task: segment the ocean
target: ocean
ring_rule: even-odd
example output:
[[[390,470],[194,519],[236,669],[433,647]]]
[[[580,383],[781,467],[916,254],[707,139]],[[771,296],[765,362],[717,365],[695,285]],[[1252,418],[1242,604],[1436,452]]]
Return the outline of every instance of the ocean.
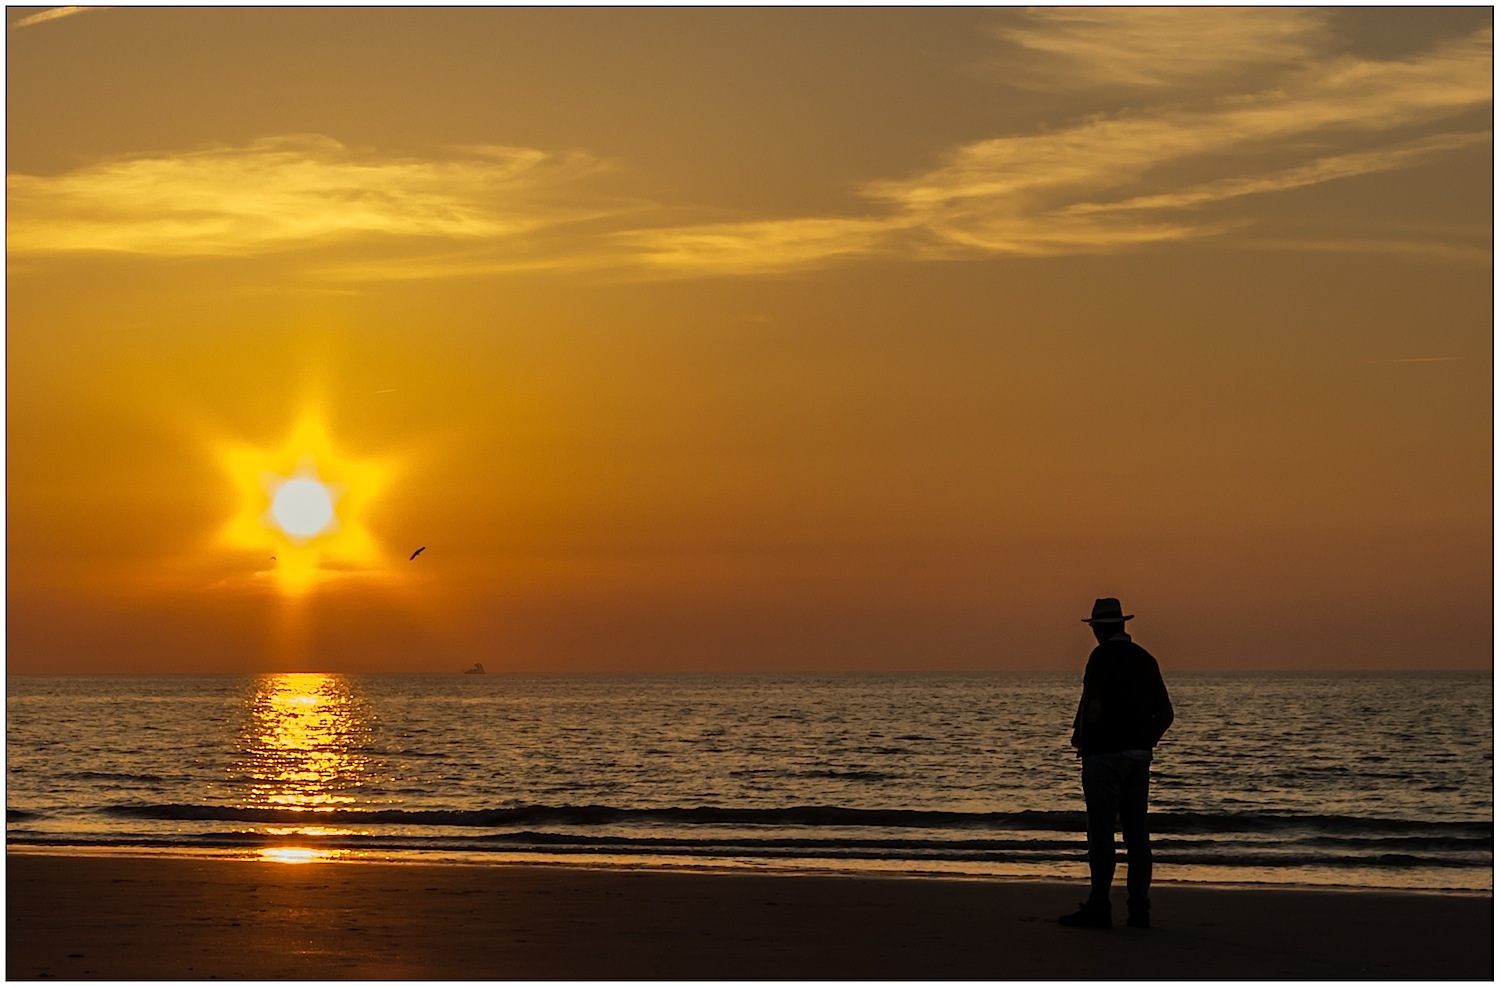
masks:
[[[290,861],[340,859],[580,863],[613,866],[916,874],[1087,881],[1079,765],[1067,743],[1080,685],[1079,675],[1018,673],[590,676],[302,673],[235,676],[10,676],[7,680],[7,834],[9,849],[208,854]],[[1157,881],[1473,891],[1493,891],[1493,686],[1491,673],[1198,674],[1166,672],[1178,719],[1156,753],[1150,806]]]

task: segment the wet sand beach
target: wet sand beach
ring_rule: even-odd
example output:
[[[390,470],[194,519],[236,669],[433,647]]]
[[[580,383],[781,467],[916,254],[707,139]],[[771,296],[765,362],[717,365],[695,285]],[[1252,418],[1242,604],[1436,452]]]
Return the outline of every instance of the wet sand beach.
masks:
[[[259,861],[11,853],[7,855],[7,979],[615,979],[742,978],[963,979],[1386,979],[1490,979],[1493,974],[1493,901],[1487,896],[1161,886],[1155,893],[1155,928],[1096,931],[1061,928],[1054,919],[1077,903],[1084,885],[955,879],[662,872],[537,865],[487,866],[332,862],[293,864]]]

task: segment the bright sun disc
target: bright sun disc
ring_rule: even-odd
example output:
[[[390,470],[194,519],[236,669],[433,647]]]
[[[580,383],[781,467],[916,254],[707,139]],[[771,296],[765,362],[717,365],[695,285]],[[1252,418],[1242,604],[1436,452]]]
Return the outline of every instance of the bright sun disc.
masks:
[[[324,530],[333,519],[333,502],[328,490],[324,485],[310,478],[295,478],[281,484],[276,490],[271,507],[271,512],[278,525],[288,534],[301,537],[310,537]]]

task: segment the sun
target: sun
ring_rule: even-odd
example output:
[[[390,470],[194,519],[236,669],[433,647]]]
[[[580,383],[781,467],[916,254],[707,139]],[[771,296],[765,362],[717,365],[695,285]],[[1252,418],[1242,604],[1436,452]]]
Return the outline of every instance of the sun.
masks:
[[[264,449],[226,441],[219,448],[220,460],[238,493],[238,505],[220,540],[234,549],[261,554],[253,563],[258,574],[270,578],[278,589],[296,596],[327,579],[380,570],[384,554],[362,522],[370,506],[387,484],[392,467],[384,461],[356,459],[336,449],[320,415],[309,409],[298,418],[284,444],[278,449]]]
[[[282,482],[273,496],[270,510],[278,525],[289,535],[300,537],[311,537],[323,531],[335,520],[332,497],[329,489],[314,479],[298,478]]]
[[[341,491],[323,483],[316,477],[316,465],[310,459],[299,466],[299,473],[291,477],[271,477],[263,480],[270,498],[268,520],[295,542],[302,542],[323,534],[338,530],[338,520],[335,510],[335,502]]]

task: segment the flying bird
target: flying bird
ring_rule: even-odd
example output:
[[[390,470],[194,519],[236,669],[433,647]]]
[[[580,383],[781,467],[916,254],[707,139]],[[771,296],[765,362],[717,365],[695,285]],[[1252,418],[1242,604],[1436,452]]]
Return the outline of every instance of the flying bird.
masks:
[[[425,550],[426,546],[420,547],[411,554],[409,558],[409,561],[414,559]]]

